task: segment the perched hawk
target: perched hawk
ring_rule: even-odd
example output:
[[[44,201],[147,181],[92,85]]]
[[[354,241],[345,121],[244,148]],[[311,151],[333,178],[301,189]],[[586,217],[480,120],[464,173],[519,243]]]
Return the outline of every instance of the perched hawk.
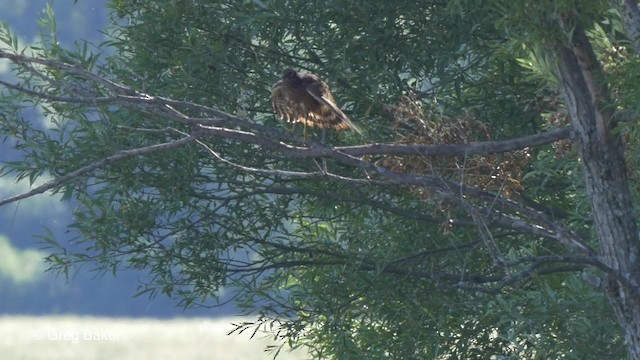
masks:
[[[306,73],[299,73],[291,69],[285,69],[282,78],[272,86],[271,98],[274,111],[285,121],[293,123],[302,123],[306,127],[332,128],[338,131],[348,129],[360,133],[359,128],[352,123],[336,104],[327,84],[314,74]]]

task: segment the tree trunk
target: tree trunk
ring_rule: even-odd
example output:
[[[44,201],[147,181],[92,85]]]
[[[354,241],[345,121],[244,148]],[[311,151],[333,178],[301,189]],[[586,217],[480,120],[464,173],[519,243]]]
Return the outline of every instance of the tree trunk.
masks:
[[[574,26],[570,43],[557,45],[554,49],[556,60],[556,72],[570,115],[574,129],[573,137],[583,164],[587,193],[590,199],[595,230],[600,246],[601,262],[613,270],[607,281],[606,291],[619,323],[623,330],[630,359],[640,360],[640,298],[638,288],[640,277],[640,257],[638,232],[627,175],[623,145],[619,137],[613,131],[616,124],[606,85],[603,80],[602,71],[587,37],[579,25],[571,24]]]
[[[613,0],[614,5],[618,10],[622,18],[625,31],[633,45],[634,49],[637,54],[640,54],[640,10],[638,7],[637,0]]]

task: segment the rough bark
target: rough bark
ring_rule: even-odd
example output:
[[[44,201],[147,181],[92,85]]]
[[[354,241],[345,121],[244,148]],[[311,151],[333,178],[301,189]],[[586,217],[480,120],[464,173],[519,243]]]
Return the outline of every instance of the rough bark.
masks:
[[[624,333],[630,359],[640,360],[640,297],[638,284],[640,279],[640,247],[635,212],[634,212],[624,156],[623,144],[613,131],[616,125],[606,85],[603,80],[602,71],[587,37],[580,26],[575,26],[569,44],[558,44],[554,49],[556,57],[556,72],[574,126],[574,140],[583,165],[587,191],[591,203],[594,229],[600,244],[601,260],[615,272],[616,276],[609,278],[606,288],[607,295]]]
[[[625,31],[633,45],[634,49],[637,54],[640,54],[640,10],[638,7],[637,0],[613,0],[614,4],[620,13]]]

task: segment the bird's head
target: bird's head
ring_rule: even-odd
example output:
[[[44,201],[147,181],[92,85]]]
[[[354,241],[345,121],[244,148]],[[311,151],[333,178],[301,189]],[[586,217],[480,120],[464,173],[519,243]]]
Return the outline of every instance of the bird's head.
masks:
[[[282,79],[286,81],[293,81],[299,78],[298,74],[295,70],[288,68],[284,70],[282,74]]]

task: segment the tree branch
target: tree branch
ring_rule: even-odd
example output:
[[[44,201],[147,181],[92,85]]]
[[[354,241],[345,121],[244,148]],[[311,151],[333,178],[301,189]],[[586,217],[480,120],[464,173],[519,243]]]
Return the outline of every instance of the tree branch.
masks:
[[[627,36],[631,42],[637,55],[640,55],[640,10],[638,6],[637,0],[611,0],[611,2],[615,8],[617,8],[623,21],[623,25]]]
[[[119,151],[115,154],[89,164],[63,176],[57,178],[35,188],[25,193],[0,200],[0,206],[31,197],[35,195],[40,194],[57,187],[73,179],[114,162],[128,158],[156,152],[178,147],[194,141],[198,138],[191,135],[186,137],[168,142],[135,149]]]
[[[399,156],[408,155],[439,156],[443,155],[450,156],[480,155],[507,152],[542,145],[549,144],[559,140],[569,138],[572,130],[571,126],[554,129],[543,133],[508,140],[498,141],[476,142],[464,144],[446,144],[430,145],[408,144],[376,144],[340,147],[334,147],[338,151],[353,156],[376,155],[392,155]]]

